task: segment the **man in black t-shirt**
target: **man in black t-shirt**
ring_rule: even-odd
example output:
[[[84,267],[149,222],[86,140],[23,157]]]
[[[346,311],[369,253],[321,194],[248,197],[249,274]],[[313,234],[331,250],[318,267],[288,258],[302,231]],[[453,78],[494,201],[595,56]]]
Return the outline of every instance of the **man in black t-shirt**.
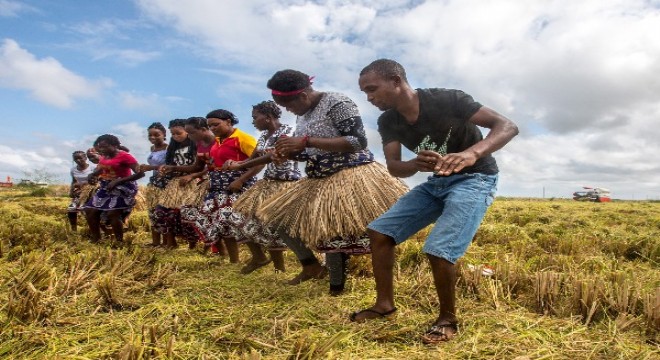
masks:
[[[505,145],[519,132],[512,121],[475,101],[467,94],[459,90],[439,89],[414,89],[408,84],[404,68],[393,60],[381,59],[373,62],[361,71],[359,81],[360,87],[370,102],[384,112],[378,120],[378,130],[382,137],[384,152],[389,172],[396,177],[408,177],[420,172],[431,172],[427,181],[417,186],[404,196],[388,211],[368,226],[372,250],[372,260],[377,291],[376,303],[371,307],[352,314],[351,320],[360,322],[369,319],[385,317],[395,312],[393,288],[393,269],[395,258],[395,246],[430,224],[436,222],[425,242],[423,249],[429,259],[439,300],[439,316],[421,339],[426,343],[436,343],[452,339],[458,330],[458,320],[455,314],[455,295],[456,273],[454,264],[466,251],[494,197],[498,173],[497,164],[491,154]],[[401,160],[401,145],[417,153],[417,157],[408,161]],[[478,126],[491,129],[484,139]]]

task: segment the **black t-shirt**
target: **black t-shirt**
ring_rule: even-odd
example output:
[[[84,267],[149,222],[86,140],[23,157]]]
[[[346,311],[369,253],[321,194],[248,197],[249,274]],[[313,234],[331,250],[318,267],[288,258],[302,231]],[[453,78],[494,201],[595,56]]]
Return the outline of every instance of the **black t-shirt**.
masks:
[[[401,114],[392,109],[385,112],[378,119],[378,130],[382,138],[383,145],[393,141],[398,141],[407,148],[416,153],[422,150],[433,150],[443,155],[460,152],[465,150],[483,139],[481,132],[476,125],[468,121],[482,106],[469,95],[459,90],[434,88],[430,89],[417,89],[420,107],[417,122],[410,126]],[[476,173],[495,174],[499,172],[495,159],[489,154],[477,160],[473,166],[464,169],[459,173]]]

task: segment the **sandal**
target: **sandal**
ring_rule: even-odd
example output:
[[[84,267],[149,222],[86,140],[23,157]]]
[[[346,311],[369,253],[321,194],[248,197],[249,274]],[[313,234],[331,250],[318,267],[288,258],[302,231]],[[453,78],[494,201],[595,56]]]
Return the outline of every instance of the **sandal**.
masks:
[[[259,262],[252,261],[250,262],[242,268],[241,267],[240,273],[243,274],[249,274],[264,266],[268,265],[271,261],[271,259],[266,259],[265,261]]]
[[[376,310],[370,309],[372,308],[362,310],[355,312],[352,313],[349,317],[350,321],[355,322],[363,322],[367,320],[375,319],[380,318],[386,318],[394,314],[397,310],[396,306],[392,309],[384,312],[380,312]],[[370,318],[365,318],[359,321],[357,320],[357,316],[358,316],[365,313],[371,313],[377,315],[376,317]]]
[[[454,322],[445,322],[440,324],[436,324],[432,326],[423,334],[421,338],[423,343],[429,345],[437,344],[442,342],[446,342],[452,339],[457,335],[458,331],[458,323]],[[454,331],[447,331],[452,330]]]

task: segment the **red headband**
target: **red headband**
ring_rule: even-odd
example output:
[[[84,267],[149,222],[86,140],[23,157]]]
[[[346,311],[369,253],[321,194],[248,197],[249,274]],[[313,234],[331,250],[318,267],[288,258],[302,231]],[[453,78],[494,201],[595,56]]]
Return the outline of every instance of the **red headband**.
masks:
[[[291,96],[296,95],[301,93],[305,90],[307,86],[311,86],[315,77],[311,76],[308,80],[309,80],[309,84],[304,88],[298,90],[288,91],[285,92],[276,90],[272,90],[272,95],[283,96]]]

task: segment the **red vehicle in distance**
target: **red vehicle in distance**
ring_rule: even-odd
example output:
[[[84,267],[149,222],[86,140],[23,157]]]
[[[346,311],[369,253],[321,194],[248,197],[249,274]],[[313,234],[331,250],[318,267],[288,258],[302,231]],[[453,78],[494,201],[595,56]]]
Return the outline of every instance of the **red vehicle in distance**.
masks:
[[[577,201],[607,202],[611,202],[610,190],[604,188],[596,187],[586,187],[586,186],[582,188],[586,190],[584,191],[573,192],[573,199]]]

